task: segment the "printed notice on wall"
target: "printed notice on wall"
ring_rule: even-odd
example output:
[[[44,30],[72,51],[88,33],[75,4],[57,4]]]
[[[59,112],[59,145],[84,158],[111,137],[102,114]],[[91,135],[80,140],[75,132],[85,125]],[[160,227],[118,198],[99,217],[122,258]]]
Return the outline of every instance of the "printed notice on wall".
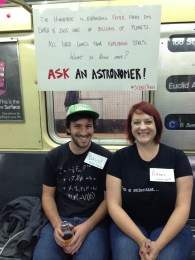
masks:
[[[38,81],[38,85],[39,89],[44,91],[77,90],[89,91],[138,90],[155,90],[157,86],[158,63],[160,32],[161,8],[159,5],[143,6],[120,6],[90,7],[58,8],[46,6],[35,6],[33,12],[36,54]]]
[[[9,39],[8,41],[0,41],[0,122],[6,121],[17,121],[22,122],[24,121],[23,104],[20,81],[19,65],[18,48],[18,41]]]

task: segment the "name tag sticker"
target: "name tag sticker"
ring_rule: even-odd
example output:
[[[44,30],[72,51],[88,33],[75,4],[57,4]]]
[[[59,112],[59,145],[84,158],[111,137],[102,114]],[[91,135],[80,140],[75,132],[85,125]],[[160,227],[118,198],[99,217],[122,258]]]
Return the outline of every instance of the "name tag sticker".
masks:
[[[94,166],[98,168],[103,169],[107,160],[107,158],[103,156],[98,155],[92,152],[89,152],[84,162],[90,165]]]
[[[163,182],[175,182],[174,170],[172,169],[155,168],[150,168],[150,181]]]

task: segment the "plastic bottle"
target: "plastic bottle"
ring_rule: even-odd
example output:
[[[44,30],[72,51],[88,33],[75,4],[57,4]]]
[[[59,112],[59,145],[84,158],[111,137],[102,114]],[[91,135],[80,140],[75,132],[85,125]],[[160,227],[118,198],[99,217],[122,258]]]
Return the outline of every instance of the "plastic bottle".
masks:
[[[72,229],[67,221],[63,221],[61,224],[61,229],[63,232],[64,233],[63,238],[65,241],[65,243],[63,249],[66,254],[70,254],[70,249],[69,245],[73,236],[73,231]]]

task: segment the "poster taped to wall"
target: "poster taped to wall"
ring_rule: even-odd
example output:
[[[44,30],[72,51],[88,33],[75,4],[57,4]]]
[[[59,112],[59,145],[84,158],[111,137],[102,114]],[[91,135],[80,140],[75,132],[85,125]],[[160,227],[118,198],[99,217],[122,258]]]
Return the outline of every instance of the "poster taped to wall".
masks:
[[[78,7],[71,8],[71,5],[61,7],[51,7],[51,5],[35,6],[33,12],[35,39],[35,44],[38,79],[38,86],[40,90],[64,90],[82,90],[86,91],[125,90],[155,90],[157,86],[158,62],[160,34],[161,8],[159,5],[143,6],[117,6],[95,7]]]

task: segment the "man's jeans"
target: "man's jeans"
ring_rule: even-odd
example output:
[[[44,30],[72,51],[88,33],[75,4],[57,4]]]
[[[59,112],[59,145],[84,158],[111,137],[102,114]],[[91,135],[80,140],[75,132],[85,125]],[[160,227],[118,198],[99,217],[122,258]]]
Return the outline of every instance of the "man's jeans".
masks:
[[[189,225],[185,225],[181,231],[160,253],[157,258],[157,260],[189,260],[191,253],[192,249],[193,237],[191,229]],[[112,256],[112,260],[140,260],[139,251],[139,247],[135,241],[121,231],[116,225],[117,224],[112,223],[110,232],[111,240]],[[157,240],[163,229],[163,227],[158,228],[149,233],[142,227],[138,226],[139,228],[145,236],[153,241]]]
[[[107,260],[109,256],[110,249],[109,242],[109,225],[106,219],[99,224],[88,234],[78,252],[78,253],[74,254],[72,260]],[[69,260],[68,256],[64,253],[63,249],[55,242],[54,237],[54,232],[53,228],[49,222],[41,231],[40,235],[40,239],[39,239],[34,252],[33,260]],[[80,224],[84,222],[87,218],[62,218],[62,220],[65,220],[75,226]]]

